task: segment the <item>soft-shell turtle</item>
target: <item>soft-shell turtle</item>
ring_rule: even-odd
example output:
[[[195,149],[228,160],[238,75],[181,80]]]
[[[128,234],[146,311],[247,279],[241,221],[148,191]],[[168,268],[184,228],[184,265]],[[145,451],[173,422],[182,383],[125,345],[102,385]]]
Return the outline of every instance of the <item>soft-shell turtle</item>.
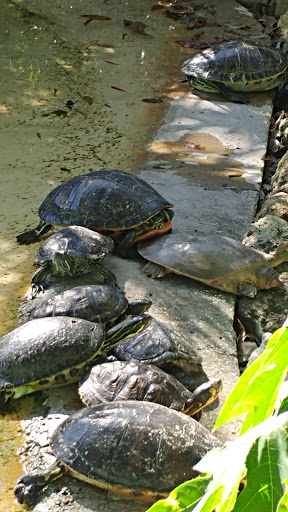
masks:
[[[169,208],[173,205],[165,199],[150,185],[133,174],[116,169],[103,169],[74,177],[60,185],[51,191],[41,205],[38,212],[41,220],[38,226],[34,229],[17,236],[18,243],[27,244],[35,241],[50,229],[52,225],[81,225],[110,236],[116,241],[117,251],[121,256],[127,256],[133,243],[161,234],[170,230],[173,213]]]
[[[151,305],[151,301],[144,299],[140,299],[128,302],[125,293],[118,286],[108,285],[85,285],[72,288],[54,296],[44,301],[38,307],[31,311],[31,318],[38,318],[56,316],[70,316],[79,318],[83,318],[90,321],[104,323],[111,323],[125,313],[125,316],[141,314],[148,310]]]
[[[259,43],[239,41],[225,42],[204,50],[184,62],[182,70],[191,86],[197,89],[212,92],[220,92],[230,100],[241,103],[245,103],[249,102],[249,97],[241,92],[256,91],[264,91],[272,89],[280,84],[283,80],[287,70],[288,64],[288,59],[286,54],[281,51]]]
[[[58,317],[35,319],[21,325],[0,339],[0,402],[5,402],[10,398],[17,398],[33,392],[79,380],[83,370],[92,365],[96,357],[104,353],[115,344],[144,328],[150,323],[150,316],[140,315],[122,321],[105,333],[103,325],[98,323],[93,323],[86,320],[67,317]]]
[[[104,402],[124,400],[138,400],[158,403],[192,416],[209,404],[215,400],[222,388],[222,383],[220,379],[214,379],[203,384],[197,387],[193,393],[186,388],[175,377],[167,373],[157,366],[139,363],[135,361],[126,362],[120,361],[114,361],[97,365],[92,368],[89,374],[83,380],[79,388],[79,394],[82,400],[86,405],[91,406]]]
[[[179,333],[173,331],[162,325],[153,318],[151,323],[146,329],[115,346],[111,352],[119,361],[134,361],[147,364],[153,364],[159,366],[165,371],[173,375],[188,389],[193,392],[200,385],[205,383],[209,380],[205,372],[201,363],[201,359],[191,346],[191,339],[184,337],[181,341],[184,348],[179,348]]]
[[[284,286],[279,279],[279,274],[272,268],[288,260],[288,243],[284,243],[271,253],[267,254],[247,246],[236,240],[225,236],[214,234],[207,234],[175,233],[150,243],[141,244],[138,249],[140,254],[146,259],[150,261],[143,269],[145,274],[153,278],[159,278],[170,272],[186,276],[204,283],[220,290],[250,297],[254,297],[259,289],[268,289],[275,287]]]
[[[52,235],[41,244],[36,255],[34,265],[39,267],[32,277],[32,287],[36,294],[39,289],[44,287],[50,276],[61,277],[70,277],[80,275],[92,271],[97,271],[104,282],[112,282],[116,279],[113,274],[98,263],[114,249],[114,241],[109,237],[100,234],[82,226],[71,226],[62,229]]]
[[[80,410],[64,420],[52,435],[51,447],[57,458],[57,462],[45,471],[35,471],[20,477],[14,490],[19,502],[34,505],[39,497],[39,491],[68,470],[75,477],[118,494],[123,497],[147,501],[153,501],[167,496],[172,489],[183,482],[199,475],[192,467],[211,449],[221,445],[217,438],[191,417],[155,403],[131,401],[106,403]]]

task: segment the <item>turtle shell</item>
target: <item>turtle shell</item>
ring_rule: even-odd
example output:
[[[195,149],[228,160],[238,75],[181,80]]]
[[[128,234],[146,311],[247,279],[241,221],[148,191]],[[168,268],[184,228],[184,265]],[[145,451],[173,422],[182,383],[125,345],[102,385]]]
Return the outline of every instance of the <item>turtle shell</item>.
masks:
[[[203,368],[201,361],[201,357],[192,349],[190,337],[182,336],[181,342],[182,348],[179,347],[179,334],[162,325],[153,318],[151,324],[143,331],[123,341],[112,349],[111,353],[120,361],[134,361],[147,364],[153,364],[159,366],[165,371],[174,376],[188,389],[192,392],[201,384],[209,380]]]
[[[170,202],[165,199],[151,186],[143,180],[133,174],[116,169],[103,169],[74,177],[60,185],[51,191],[41,205],[38,212],[41,219],[50,224],[63,225],[75,224],[98,230],[124,230],[141,224],[162,210],[172,206]]]
[[[248,41],[234,41],[230,42],[225,42],[204,50],[185,61],[182,67],[182,71],[188,78],[191,77],[192,83],[197,88],[197,83],[201,89],[201,81],[205,91],[205,81],[218,82],[226,85],[230,88],[239,91],[263,91],[271,89],[275,87],[281,82],[288,67],[288,59],[286,54],[281,51],[262,44]],[[194,84],[193,79],[196,79]]]
[[[80,410],[65,419],[52,435],[51,446],[58,459],[68,467],[74,476],[103,488],[113,491],[123,496],[141,500],[151,501],[168,495],[173,488],[185,481],[199,475],[192,467],[212,448],[221,445],[217,438],[198,422],[185,415],[156,403],[130,401],[113,403],[105,403]]]
[[[67,317],[39,318],[21,325],[4,336],[0,340],[0,358],[1,362],[0,373],[0,390],[5,391],[6,397],[12,396],[17,398],[25,394],[52,386],[57,386],[69,381],[72,382],[79,379],[79,374],[82,367],[100,351],[104,335],[103,325],[85,320]]]
[[[31,312],[31,318],[37,318],[59,316],[70,316],[85,319],[94,322],[107,323],[117,318],[126,310],[128,303],[124,292],[115,286],[103,285],[82,285],[64,291],[46,300]]]
[[[176,410],[181,411],[183,406],[192,395],[176,378],[154,365],[144,364],[133,361],[114,361],[100,364],[93,367],[90,372],[83,380],[79,388],[79,394],[83,402],[89,406],[96,405],[103,402],[126,400],[139,400],[159,403]]]
[[[173,272],[187,276],[200,281],[209,283],[214,279],[222,277],[224,282],[224,276],[232,273],[251,268],[253,274],[253,268],[266,263],[261,252],[246,246],[240,242],[229,237],[213,234],[194,235],[194,234],[181,232],[162,237],[152,243],[141,244],[138,249],[140,254],[146,259],[162,266]]]
[[[110,237],[102,235],[87,228],[75,225],[64,228],[58,231],[53,234],[41,244],[35,258],[35,265],[40,265],[48,261],[52,261],[55,254],[65,255],[75,259],[85,257],[83,258],[100,261],[109,253],[113,251],[114,243]]]

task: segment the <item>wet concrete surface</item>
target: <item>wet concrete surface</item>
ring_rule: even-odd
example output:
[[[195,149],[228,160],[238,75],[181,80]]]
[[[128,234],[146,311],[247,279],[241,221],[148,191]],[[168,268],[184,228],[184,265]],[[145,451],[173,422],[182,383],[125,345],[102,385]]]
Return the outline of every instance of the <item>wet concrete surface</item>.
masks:
[[[21,247],[15,241],[16,234],[37,225],[37,207],[52,188],[74,175],[106,167],[116,167],[138,173],[175,205],[174,230],[215,231],[242,239],[254,215],[261,179],[271,105],[270,94],[251,95],[252,105],[233,105],[217,94],[199,96],[192,94],[187,84],[178,84],[181,64],[192,53],[174,42],[191,36],[185,25],[168,19],[161,11],[150,11],[155,2],[106,2],[97,7],[97,14],[112,17],[109,21],[85,23],[81,15],[96,12],[94,3],[55,2],[50,5],[43,1],[32,2],[16,0],[2,3],[1,64],[4,71],[1,88],[1,188],[3,197],[1,211],[1,260],[0,265],[2,288],[0,300],[1,330],[3,335],[17,324],[17,311],[21,299],[29,287],[37,245]],[[152,314],[179,332],[179,340],[188,335],[202,357],[205,370],[210,377],[222,376],[224,387],[219,402],[204,413],[202,423],[211,428],[224,401],[239,376],[233,325],[235,297],[178,276],[168,275],[161,281],[149,280],[141,271],[144,261],[140,258],[129,261],[112,256],[107,259],[107,266],[112,269],[129,297],[153,298]],[[16,450],[26,441],[21,460],[26,470],[50,463],[48,443],[50,433],[65,415],[81,405],[76,392],[76,386],[25,398],[14,405],[15,413],[1,417],[0,476],[3,491],[0,501],[0,512],[19,512],[25,509],[15,502],[12,491],[17,478],[23,471]],[[45,493],[45,499],[36,506],[35,512],[110,511],[116,507],[112,496],[66,477]],[[216,18],[221,27],[209,28],[209,36],[223,34],[229,39],[235,38],[235,30],[228,25],[232,17],[236,24],[249,24],[248,36],[260,34],[260,26],[234,2],[226,0],[217,5]],[[152,37],[136,34],[123,24],[123,19],[140,19],[147,24],[146,30]],[[120,500],[115,503],[120,511],[144,511],[148,506]],[[217,434],[222,440],[236,436],[237,423],[222,428]],[[144,103],[142,98],[163,97],[163,104]],[[167,169],[155,168],[162,162],[169,164]],[[24,432],[19,436],[20,418]],[[67,107],[68,99],[74,102],[72,108]]]

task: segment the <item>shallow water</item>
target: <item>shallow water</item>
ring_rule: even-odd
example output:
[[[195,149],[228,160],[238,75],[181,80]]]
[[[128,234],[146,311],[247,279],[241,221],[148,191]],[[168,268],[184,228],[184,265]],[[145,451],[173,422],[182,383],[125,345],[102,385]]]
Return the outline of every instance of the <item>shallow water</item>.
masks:
[[[40,244],[22,247],[16,243],[16,235],[38,224],[37,210],[41,202],[52,188],[75,175],[104,167],[113,167],[136,172],[147,158],[148,146],[155,130],[169,105],[169,95],[179,89],[179,66],[187,56],[187,51],[173,41],[187,36],[185,27],[170,20],[160,11],[151,11],[154,1],[118,2],[111,0],[95,6],[93,2],[56,1],[47,3],[43,0],[32,2],[18,0],[1,3],[1,27],[0,40],[2,77],[0,110],[1,136],[1,167],[0,182],[2,202],[0,214],[1,219],[0,300],[0,334],[4,335],[18,324],[17,312],[20,301],[29,288],[35,252]],[[0,479],[1,487],[0,512],[17,512],[24,509],[14,501],[13,488],[18,477],[23,471],[17,451],[23,442],[19,420],[33,410],[33,398],[28,397],[16,403],[14,412],[0,418]],[[139,20],[146,23],[147,37],[136,33],[123,23],[123,19]],[[106,21],[92,21],[86,25],[82,14],[94,14],[111,17]],[[160,97],[162,102],[149,104],[142,99]]]

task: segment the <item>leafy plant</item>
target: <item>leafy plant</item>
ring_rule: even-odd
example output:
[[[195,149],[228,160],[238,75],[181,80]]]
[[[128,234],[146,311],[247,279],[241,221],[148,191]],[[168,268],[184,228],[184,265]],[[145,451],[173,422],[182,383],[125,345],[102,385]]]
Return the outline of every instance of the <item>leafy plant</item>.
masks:
[[[236,440],[228,442],[221,448],[214,449],[207,453],[195,467],[201,476],[182,484],[172,491],[167,499],[156,502],[147,512],[252,512],[283,512],[288,510],[288,411],[288,402],[287,397],[277,406],[279,391],[288,371],[288,328],[283,327],[275,332],[270,339],[263,353],[242,375],[224,405],[216,422],[214,430],[224,423],[241,415],[244,417],[240,435]]]

